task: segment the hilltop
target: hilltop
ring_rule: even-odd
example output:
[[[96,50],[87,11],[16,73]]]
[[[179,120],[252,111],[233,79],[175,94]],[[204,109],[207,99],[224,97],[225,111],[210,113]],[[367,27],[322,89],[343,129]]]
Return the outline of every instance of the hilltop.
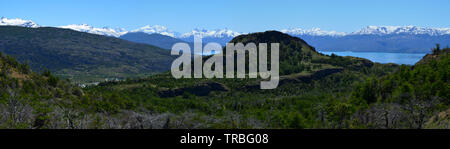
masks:
[[[450,49],[447,45],[447,47],[443,49],[442,50],[439,44],[437,44],[436,47],[431,50],[432,52],[430,54],[426,54],[417,64],[424,64],[428,63],[432,61],[438,61],[443,58],[445,58],[449,55],[450,51]]]
[[[319,53],[315,48],[311,46],[302,39],[297,37],[294,37],[284,33],[276,31],[265,31],[267,32],[256,33],[245,35],[241,35],[234,38],[230,43],[236,43],[240,42],[245,44],[249,42],[257,43],[280,43],[280,71],[281,75],[288,75],[305,72],[312,72],[324,69],[341,68],[346,68],[354,70],[359,69],[365,67],[370,67],[375,64],[366,59],[351,57],[339,57],[334,55],[330,56]],[[267,50],[270,52],[270,49]]]

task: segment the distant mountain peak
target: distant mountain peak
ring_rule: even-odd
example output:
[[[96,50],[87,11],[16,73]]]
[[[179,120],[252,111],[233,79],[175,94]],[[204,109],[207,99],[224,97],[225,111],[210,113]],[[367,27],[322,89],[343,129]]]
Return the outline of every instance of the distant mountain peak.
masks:
[[[306,29],[296,28],[285,29],[281,30],[281,32],[296,36],[302,35],[321,36],[335,36],[358,35],[386,35],[399,34],[422,35],[429,35],[433,36],[440,35],[446,35],[450,34],[450,28],[433,28],[421,27],[409,25],[410,26],[368,26],[357,31],[349,33],[333,31],[328,31],[322,30],[319,28]]]
[[[414,34],[412,35],[426,34],[434,36],[435,35],[445,35],[450,34],[450,28],[437,28],[419,27],[410,25],[408,26],[368,26],[358,31],[351,33],[353,35],[379,35],[400,34]]]
[[[240,35],[244,33],[242,33],[236,32],[229,29],[219,29],[213,30],[199,29],[195,29],[190,32],[186,33],[182,35],[181,34],[181,38],[186,38],[191,37],[195,35],[198,35],[204,38],[207,37],[221,38],[226,37],[235,37]]]
[[[145,26],[144,26],[138,29],[131,31],[132,32],[142,32],[150,34],[156,33],[172,37],[175,37],[175,33],[171,31],[166,27],[165,26],[157,25],[149,26],[151,25],[147,25]]]
[[[59,28],[71,29],[77,31],[84,32],[101,35],[109,36],[118,37],[127,33],[127,32],[129,32],[124,29],[115,29],[107,27],[100,28],[96,28],[87,24],[71,24],[73,25],[59,26]]]
[[[303,35],[320,36],[344,36],[348,34],[344,32],[330,31],[321,30],[320,28],[305,29],[297,28],[292,28],[288,29],[285,29],[281,30],[281,32],[293,35]]]
[[[1,17],[0,22],[0,26],[17,26],[28,27],[35,28],[40,27],[39,25],[30,20],[26,20],[15,18],[17,19],[9,19],[5,17]]]

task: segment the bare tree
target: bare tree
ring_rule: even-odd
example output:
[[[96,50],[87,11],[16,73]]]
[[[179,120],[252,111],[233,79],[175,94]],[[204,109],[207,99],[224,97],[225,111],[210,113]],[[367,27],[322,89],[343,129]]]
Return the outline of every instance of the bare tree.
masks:
[[[408,120],[410,127],[411,128],[422,129],[428,118],[429,118],[433,111],[433,107],[440,103],[439,99],[437,97],[433,97],[433,98],[429,100],[425,100],[413,99],[403,106],[403,108],[407,113],[409,117]]]
[[[29,128],[33,119],[33,108],[28,105],[24,104],[16,98],[16,93],[8,89],[8,94],[9,92],[10,96],[8,99],[6,104],[1,104],[0,107],[2,117],[1,122],[6,122],[6,127],[9,128],[15,128],[19,126]]]

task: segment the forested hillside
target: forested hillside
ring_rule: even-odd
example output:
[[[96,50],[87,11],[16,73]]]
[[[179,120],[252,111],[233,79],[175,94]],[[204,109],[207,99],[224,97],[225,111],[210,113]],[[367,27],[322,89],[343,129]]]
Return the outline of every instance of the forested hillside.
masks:
[[[368,79],[363,83],[359,84],[354,90],[352,94],[353,102],[361,103],[370,105],[366,109],[359,111],[356,120],[363,125],[390,128],[449,128],[450,124],[449,114],[450,94],[449,78],[450,74],[450,48],[440,49],[439,45],[432,50],[432,54],[426,55],[422,60],[412,67],[406,66],[401,66],[400,70],[391,75],[379,78],[374,77]],[[428,118],[433,117],[433,119]]]
[[[49,121],[56,119],[62,123],[64,120],[64,109],[73,108],[73,102],[79,100],[84,94],[83,90],[76,86],[71,85],[68,81],[62,80],[46,71],[41,74],[32,72],[27,64],[21,64],[13,58],[0,53],[0,128],[49,128]]]
[[[34,28],[30,28],[11,26],[0,26],[0,51],[16,58],[23,63],[28,63],[32,70],[39,72],[49,69],[56,75],[63,78],[68,78],[76,82],[92,82],[103,81],[108,78],[116,78],[121,79],[137,77],[143,77],[152,74],[169,70],[173,58],[169,51],[149,45],[135,43],[116,38],[74,31],[75,30],[46,27]]]
[[[137,105],[131,99],[130,101],[119,99],[115,96],[91,94],[88,92],[66,80],[58,78],[48,71],[40,73],[36,73],[30,70],[28,65],[19,63],[12,57],[0,53],[0,129],[6,128],[11,129],[88,129],[111,128],[164,128],[169,114],[139,113],[128,109],[136,109]]]

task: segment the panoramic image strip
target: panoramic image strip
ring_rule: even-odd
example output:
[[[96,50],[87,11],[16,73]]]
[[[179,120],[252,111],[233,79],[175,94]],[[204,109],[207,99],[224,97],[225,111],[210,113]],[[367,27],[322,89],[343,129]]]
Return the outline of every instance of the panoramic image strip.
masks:
[[[302,133],[321,134],[331,136],[338,131],[342,135],[349,129],[368,135],[380,129],[434,129],[435,133],[449,137],[450,119],[450,47],[450,2],[445,0],[429,0],[363,1],[351,0],[335,1],[329,0],[307,1],[282,0],[216,1],[196,0],[192,1],[170,0],[165,1],[123,0],[112,1],[100,0],[59,1],[0,0],[0,130],[13,130],[7,133],[13,135],[16,130],[28,130],[43,129],[53,131],[88,129],[95,135],[103,134],[97,129],[127,130],[123,134],[161,134],[160,139],[174,137],[165,141],[175,144],[200,144],[204,147],[218,146],[226,144],[278,144],[282,137],[294,140],[285,134],[301,137]],[[65,133],[76,134],[76,130]]]

